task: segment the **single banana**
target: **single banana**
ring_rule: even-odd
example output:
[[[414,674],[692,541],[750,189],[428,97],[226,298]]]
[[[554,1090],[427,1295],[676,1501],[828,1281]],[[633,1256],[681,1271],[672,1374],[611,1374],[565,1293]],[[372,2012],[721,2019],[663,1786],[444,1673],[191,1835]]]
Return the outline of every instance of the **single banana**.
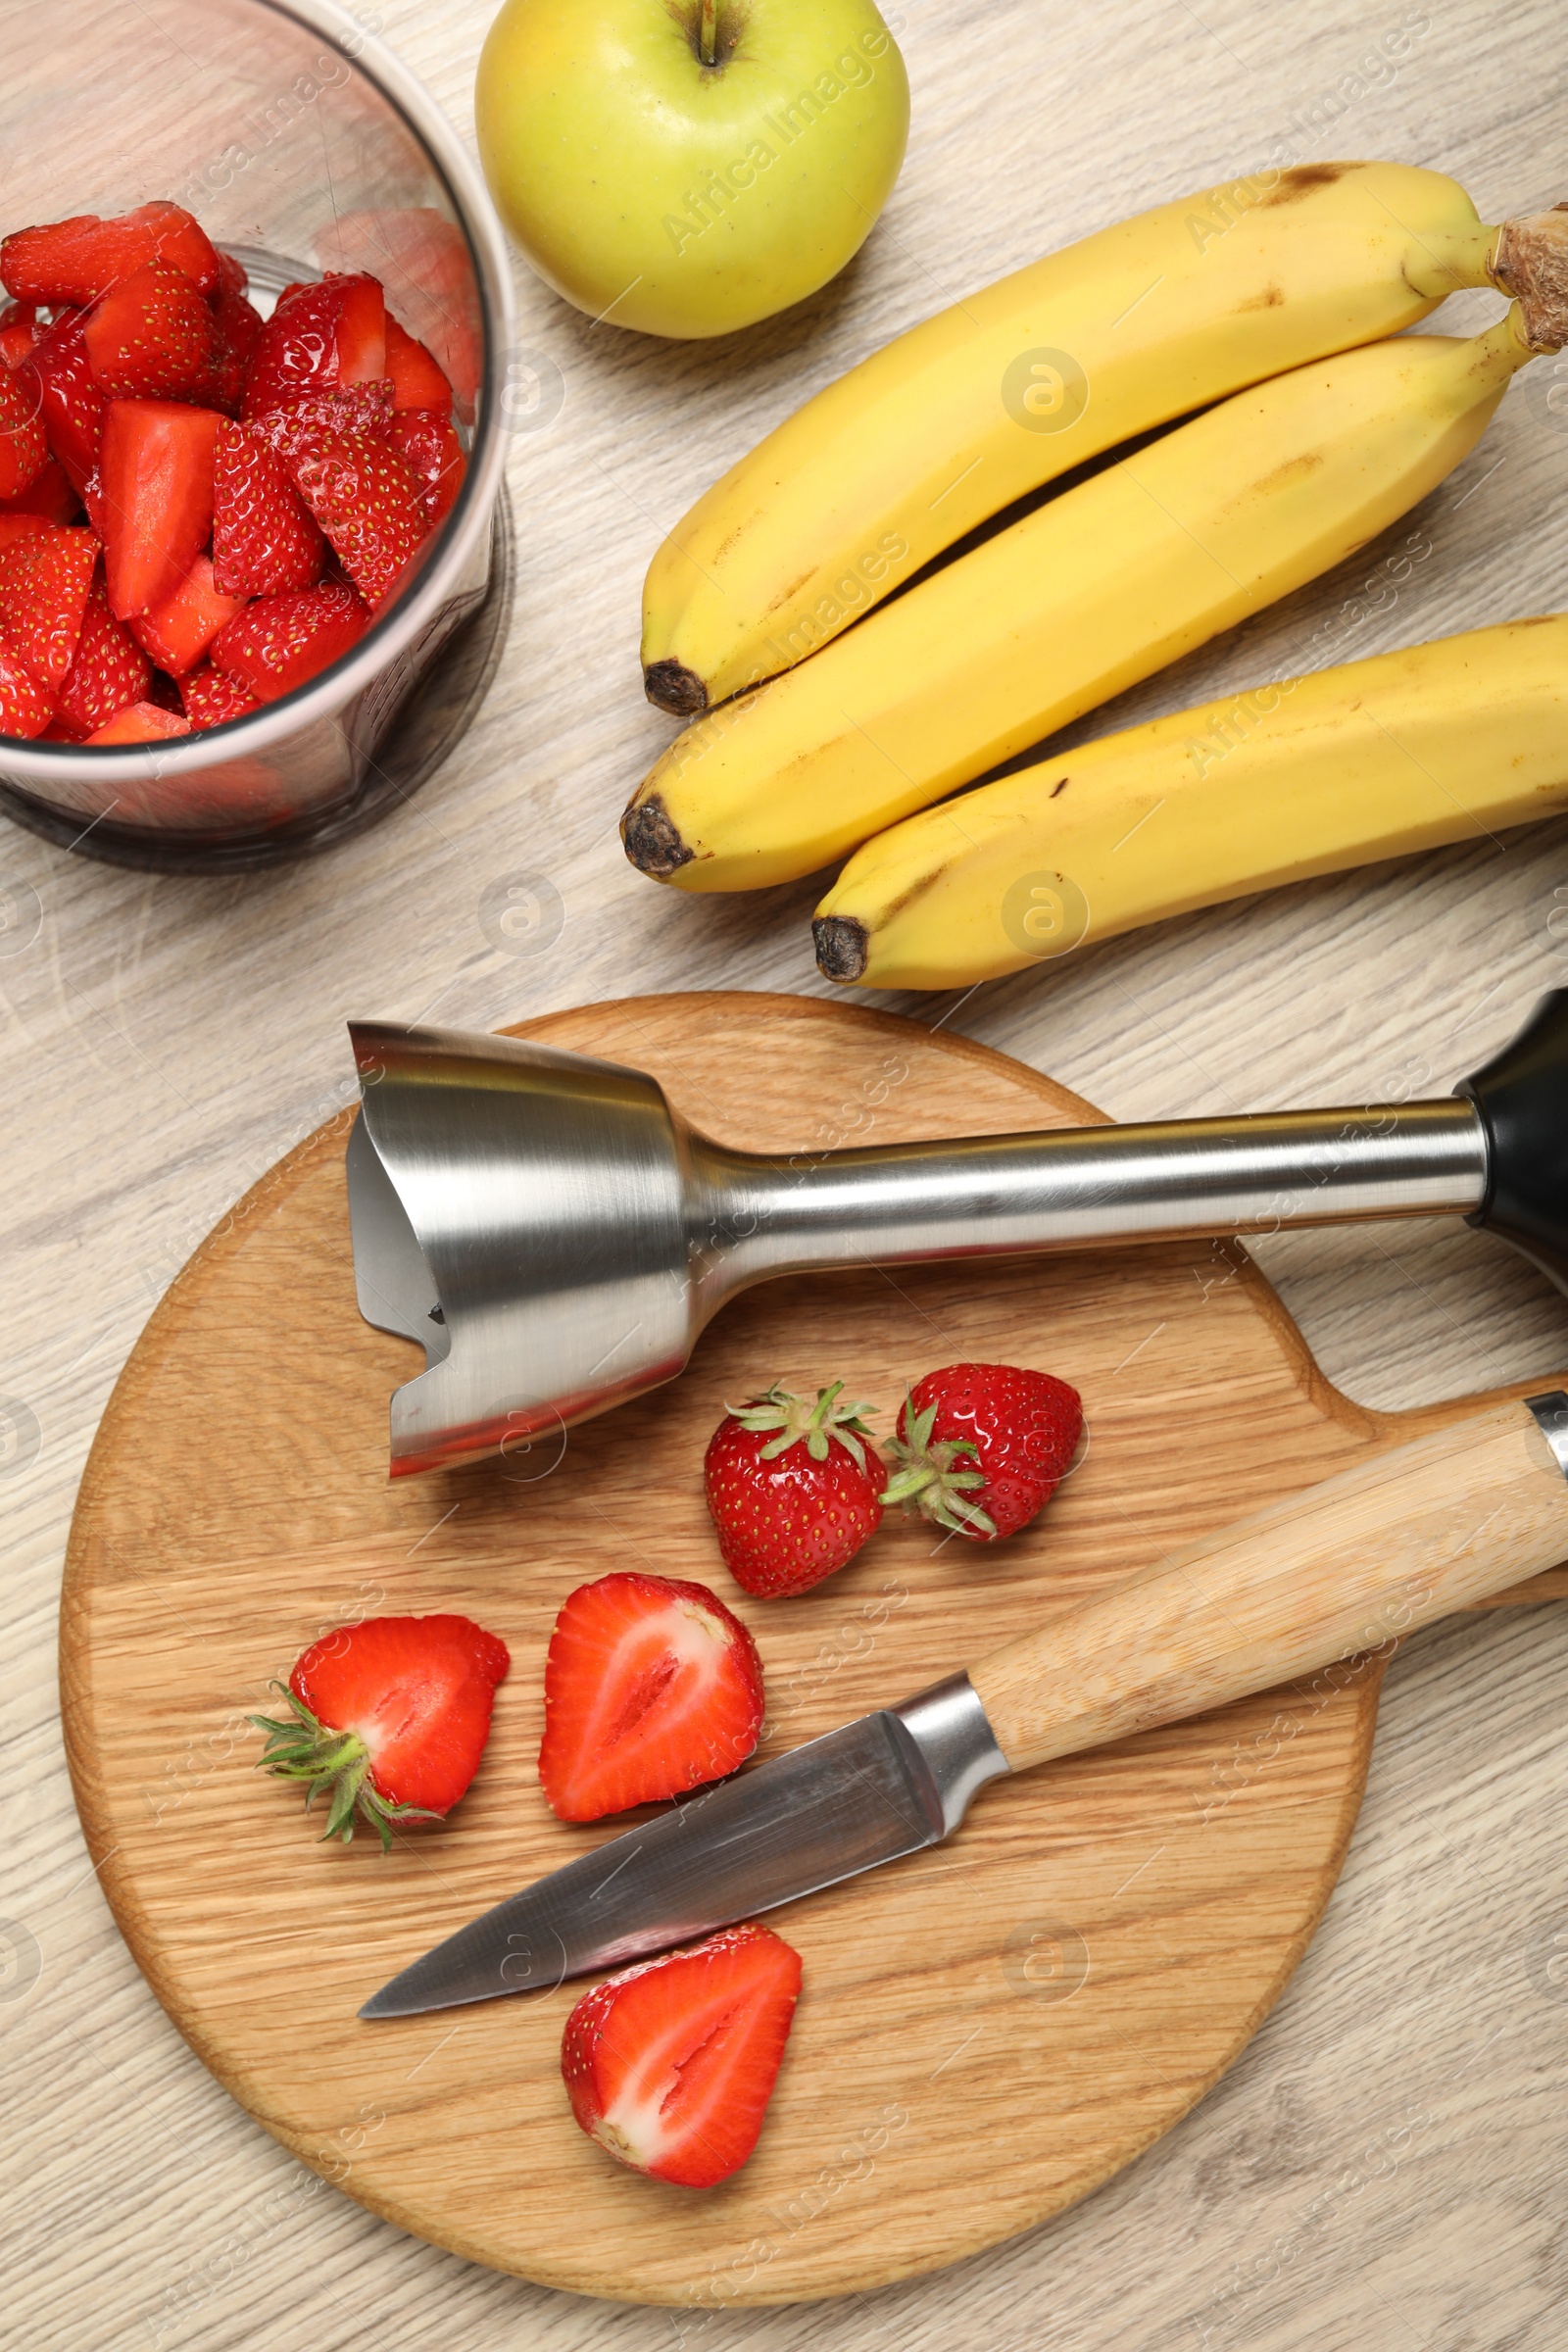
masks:
[[[1515,621],[1276,682],[1215,706],[1185,710],[1101,739],[913,816],[859,848],[820,905],[813,924],[819,966],[830,979],[872,987],[948,989],[1002,975],[1152,921],[1297,880],[1483,835],[1568,808],[1568,614]]]
[[[1407,335],[1361,348],[1248,389],[1074,487],[927,578],[804,663],[687,727],[654,766],[621,820],[627,857],[646,873],[697,892],[761,887],[805,875],[1047,737],[1063,725],[1351,555],[1431,491],[1477,442],[1514,371],[1531,357],[1518,306],[1473,340]]]
[[[1312,165],[1251,177],[1174,202],[1100,232],[981,290],[894,341],[809,401],[704,495],[658,551],[646,580],[642,657],[649,699],[682,716],[703,710],[820,647],[974,526],[1097,453],[1261,379],[1415,323],[1453,288],[1497,282],[1519,295],[1518,246],[1540,243],[1541,220],[1487,227],[1454,180],[1420,168],[1378,163]]]

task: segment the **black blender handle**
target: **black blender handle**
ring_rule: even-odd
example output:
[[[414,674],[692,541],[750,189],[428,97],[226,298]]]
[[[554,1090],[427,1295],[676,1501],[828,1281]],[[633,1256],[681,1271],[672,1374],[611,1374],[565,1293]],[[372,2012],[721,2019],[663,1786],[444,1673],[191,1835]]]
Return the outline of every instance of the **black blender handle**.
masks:
[[[1466,1221],[1498,1235],[1539,1265],[1559,1288],[1568,1291],[1568,990],[1553,990],[1541,999],[1524,1029],[1483,1068],[1453,1089],[1473,1102],[1483,1123],[1488,1147],[1488,1189],[1482,1204]]]

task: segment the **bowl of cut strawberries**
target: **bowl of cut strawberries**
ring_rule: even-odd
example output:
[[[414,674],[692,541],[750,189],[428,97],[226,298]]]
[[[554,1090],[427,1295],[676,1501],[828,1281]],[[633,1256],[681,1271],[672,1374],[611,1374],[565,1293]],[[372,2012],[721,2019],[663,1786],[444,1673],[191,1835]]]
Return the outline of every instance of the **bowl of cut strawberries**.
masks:
[[[0,808],[32,829],[120,863],[216,871],[298,856],[365,825],[420,781],[472,710],[475,638],[508,564],[499,502],[512,290],[502,236],[477,174],[429,96],[363,24],[322,0],[168,0],[154,20],[131,0],[21,12],[0,102]]]

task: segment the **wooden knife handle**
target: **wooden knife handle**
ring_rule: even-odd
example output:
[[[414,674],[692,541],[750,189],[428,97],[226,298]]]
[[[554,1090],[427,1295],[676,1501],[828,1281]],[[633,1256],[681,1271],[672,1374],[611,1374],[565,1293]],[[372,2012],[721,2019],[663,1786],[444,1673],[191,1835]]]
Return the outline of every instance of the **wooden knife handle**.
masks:
[[[1528,1404],[1514,1399],[1370,1460],[1194,1544],[1035,1633],[992,1652],[969,1670],[1004,1755],[1015,1770],[1198,1713],[1358,1653],[1389,1647],[1400,1635],[1568,1558],[1568,1477]]]

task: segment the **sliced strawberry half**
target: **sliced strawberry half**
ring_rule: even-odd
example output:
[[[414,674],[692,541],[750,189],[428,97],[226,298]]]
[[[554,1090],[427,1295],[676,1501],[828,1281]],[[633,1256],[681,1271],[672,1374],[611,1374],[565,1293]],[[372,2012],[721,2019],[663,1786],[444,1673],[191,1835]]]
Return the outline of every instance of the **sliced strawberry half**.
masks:
[[[389,312],[385,319],[385,371],[393,386],[394,407],[399,411],[430,411],[449,416],[453,401],[452,385],[426,346],[409,334]]]
[[[98,387],[113,398],[164,398],[198,395],[212,374],[214,351],[213,314],[191,279],[167,264],[148,263],[114,287],[87,318],[83,333],[89,365]]]
[[[185,716],[144,700],[122,710],[85,739],[89,746],[136,745],[187,736],[193,731]]]
[[[213,550],[216,580],[224,592],[249,597],[312,587],[319,580],[326,556],[325,538],[301,499],[287,466],[263,437],[250,427],[224,422],[216,441]]]
[[[636,1964],[594,1988],[570,2011],[562,2041],[562,2070],[575,2119],[583,2130],[619,2162],[662,2180],[692,2187],[712,2187],[742,2168],[756,2146],[785,2049],[802,1982],[801,1956],[766,1927],[751,1923],[722,1931],[694,1947]]]
[[[145,700],[151,683],[151,664],[146,655],[110,612],[101,580],[93,580],[74,656],[57,698],[57,715],[81,736],[89,736],[124,710]]]
[[[382,378],[367,383],[343,387],[311,396],[246,419],[247,427],[290,463],[323,441],[343,433],[389,439],[394,413],[391,380]]]
[[[215,585],[213,561],[203,554],[195,558],[185,577],[171,596],[131,618],[128,625],[136,640],[160,668],[177,681],[200,664],[217,635],[245,608],[246,598],[220,593]]]
[[[241,413],[247,419],[315,393],[386,376],[385,296],[377,279],[365,274],[329,275],[318,283],[285,290],[257,342],[249,364]]]
[[[217,667],[245,686],[262,703],[271,702],[301,686],[352,649],[369,624],[370,613],[352,588],[338,581],[313,588],[255,599],[214,641],[211,653]]]
[[[547,1799],[561,1819],[587,1820],[674,1795],[734,1771],[755,1749],[763,1715],[762,1668],[750,1631],[706,1587],[636,1572],[608,1575],[571,1592],[558,1616],[545,1664],[545,1723],[538,1770]]]
[[[10,302],[0,309],[0,366],[14,369],[27,357],[38,337],[39,330],[35,306],[29,303]]]
[[[243,685],[209,663],[179,681],[185,714],[190,719],[193,730],[202,731],[250,715],[264,707]]]
[[[104,535],[109,604],[116,616],[123,620],[162,605],[179,589],[212,529],[216,437],[224,420],[217,412],[173,402],[118,400],[110,404],[105,419],[97,508]]]
[[[421,504],[428,529],[433,530],[443,521],[455,502],[466,473],[464,449],[448,417],[431,412],[409,410],[396,413],[388,436],[421,486]]]
[[[17,299],[51,305],[91,303],[146,263],[164,262],[179,269],[206,294],[216,291],[220,282],[220,258],[193,216],[177,205],[160,200],[120,217],[77,216],[56,223],[20,229],[0,242],[0,282]]]
[[[46,524],[16,538],[0,554],[0,634],[24,665],[49,690],[58,689],[70,669],[81,632],[89,592],[100,550],[92,533]]]
[[[420,483],[397,450],[363,435],[338,434],[315,444],[293,463],[294,477],[305,501],[354,584],[372,611],[391,594],[428,535]]]
[[[0,735],[26,740],[36,739],[52,724],[54,704],[47,689],[21,662],[0,637]]]
[[[35,379],[49,446],[80,497],[98,463],[106,406],[105,397],[93,378],[85,345],[82,314],[69,311],[54,321],[18,371],[23,382]]]
[[[353,1838],[356,1813],[372,1824],[389,1848],[391,1821],[411,1817],[440,1818],[463,1796],[472,1780],[488,1738],[495,1690],[510,1669],[510,1655],[504,1642],[460,1614],[371,1619],[335,1630],[307,1648],[296,1662],[284,1692],[290,1711],[287,1719],[251,1718],[269,1737],[263,1765],[279,1776],[305,1783],[307,1809],[319,1789],[330,1793],[324,1837]]]

